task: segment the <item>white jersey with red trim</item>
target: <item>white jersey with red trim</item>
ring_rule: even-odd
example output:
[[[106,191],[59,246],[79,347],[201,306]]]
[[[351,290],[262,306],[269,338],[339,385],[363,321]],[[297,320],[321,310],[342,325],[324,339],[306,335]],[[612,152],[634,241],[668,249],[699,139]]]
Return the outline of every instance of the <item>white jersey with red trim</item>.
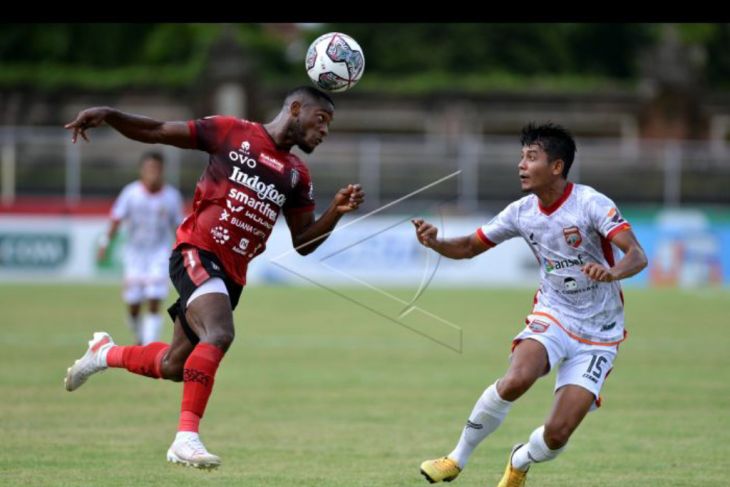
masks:
[[[142,182],[138,180],[126,185],[116,200],[111,211],[111,219],[125,222],[127,233],[127,248],[131,251],[141,253],[148,253],[161,248],[171,250],[174,235],[174,231],[183,219],[183,206],[182,197],[179,191],[166,183],[159,191],[152,193],[148,191]]]
[[[631,227],[622,217],[613,201],[589,186],[568,183],[562,196],[550,208],[543,207],[534,193],[513,202],[489,222],[478,229],[477,234],[487,245],[493,246],[514,237],[520,236],[525,239],[539,262],[541,279],[530,320],[547,321],[563,328],[574,338],[584,342],[600,344],[616,344],[624,339],[623,299],[619,282],[594,282],[579,270],[584,264],[595,262],[607,267],[614,266],[614,247],[610,242],[614,235]]]

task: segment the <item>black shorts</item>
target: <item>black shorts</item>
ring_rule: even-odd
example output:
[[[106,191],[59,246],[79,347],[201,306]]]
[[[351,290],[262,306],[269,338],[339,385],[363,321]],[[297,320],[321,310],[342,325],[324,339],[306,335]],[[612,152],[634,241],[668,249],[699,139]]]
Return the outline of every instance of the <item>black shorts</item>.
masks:
[[[188,300],[197,288],[210,278],[217,277],[222,279],[227,289],[232,309],[236,309],[243,287],[231,279],[225,272],[221,263],[213,253],[188,245],[183,244],[172,251],[169,263],[169,273],[173,284],[180,296],[176,302],[168,308],[168,312],[173,322],[179,317],[183,329],[191,343],[195,344],[199,343],[199,338],[189,325],[185,317]]]

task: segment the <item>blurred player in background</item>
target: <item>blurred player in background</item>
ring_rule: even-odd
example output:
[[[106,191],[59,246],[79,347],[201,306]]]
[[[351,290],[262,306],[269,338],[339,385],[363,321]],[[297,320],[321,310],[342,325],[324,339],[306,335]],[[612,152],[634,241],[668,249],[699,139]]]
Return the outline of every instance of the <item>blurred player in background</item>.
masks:
[[[562,452],[570,437],[587,413],[600,405],[600,391],[617,355],[619,343],[625,340],[623,298],[619,280],[635,275],[647,266],[647,259],[628,222],[624,220],[612,200],[590,187],[569,182],[567,178],[576,150],[572,135],[560,126],[549,124],[537,126],[530,124],[523,128],[521,136],[522,148],[518,171],[522,191],[532,193],[511,204],[472,235],[438,240],[436,227],[420,219],[413,221],[419,242],[444,256],[455,259],[472,258],[511,238],[522,237],[531,248],[540,265],[541,280],[526,327],[513,341],[510,364],[505,375],[487,388],[477,401],[454,450],[445,457],[422,462],[420,471],[430,483],[454,480],[464,468],[477,445],[500,426],[512,405],[542,376],[557,368],[554,404],[546,422],[533,431],[527,442],[515,445],[510,453],[505,472],[497,487],[523,487],[530,464],[552,460]],[[624,253],[624,257],[615,261],[614,245]]]
[[[86,130],[106,123],[127,137],[142,142],[167,144],[182,148],[196,149],[210,153],[209,163],[196,186],[193,209],[177,230],[177,241],[169,263],[170,276],[181,298],[167,310],[175,323],[172,344],[155,342],[145,346],[116,347],[108,333],[95,332],[86,354],[67,370],[66,389],[72,391],[81,386],[90,375],[110,367],[124,368],[136,374],[184,382],[182,403],[177,434],[167,453],[168,461],[200,468],[214,468],[221,464],[221,458],[208,452],[198,434],[199,424],[211,394],[217,369],[234,338],[233,311],[237,305],[244,286],[249,262],[264,251],[266,242],[280,214],[284,214],[295,249],[302,255],[312,252],[324,241],[343,215],[357,209],[365,197],[359,185],[351,183],[338,191],[329,206],[317,219],[314,215],[313,187],[307,166],[289,150],[296,146],[309,154],[327,137],[334,112],[334,103],[328,95],[311,87],[299,87],[289,92],[278,115],[269,123],[263,124],[227,116],[214,116],[186,122],[162,122],[104,107],[83,110],[66,128],[73,130],[73,142],[79,134],[86,140]]]
[[[144,153],[140,161],[140,178],[124,187],[111,209],[111,222],[107,233],[101,238],[96,260],[102,261],[107,255],[108,247],[121,225],[125,224],[126,238],[123,252],[124,274],[123,298],[128,307],[127,324],[134,334],[139,345],[146,345],[158,340],[163,320],[159,305],[167,298],[169,277],[167,268],[174,236],[174,231],[183,219],[183,201],[179,191],[164,181],[163,169],[164,163],[162,155],[156,152]],[[142,314],[142,304],[147,302],[147,313]]]

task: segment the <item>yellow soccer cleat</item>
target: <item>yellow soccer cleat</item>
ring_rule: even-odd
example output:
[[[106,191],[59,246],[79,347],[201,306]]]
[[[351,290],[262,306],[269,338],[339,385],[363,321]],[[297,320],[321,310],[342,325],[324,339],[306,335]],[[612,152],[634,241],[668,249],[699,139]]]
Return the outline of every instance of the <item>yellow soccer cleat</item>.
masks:
[[[505,472],[497,487],[523,487],[525,486],[527,471],[523,472],[512,467],[511,459],[515,451],[519,448],[523,446],[523,444],[519,444],[514,446],[508,458],[508,461]]]
[[[443,457],[437,459],[427,460],[422,463],[420,467],[420,472],[430,483],[434,483],[442,481],[449,482],[455,479],[461,471],[461,469],[455,461],[447,457]]]

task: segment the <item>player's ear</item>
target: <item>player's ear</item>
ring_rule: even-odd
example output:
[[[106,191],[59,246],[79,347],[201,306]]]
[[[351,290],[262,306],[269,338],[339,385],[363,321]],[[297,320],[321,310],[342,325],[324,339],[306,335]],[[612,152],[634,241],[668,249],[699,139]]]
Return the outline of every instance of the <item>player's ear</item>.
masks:
[[[292,116],[297,117],[299,114],[301,110],[302,105],[300,101],[295,100],[291,103],[289,107],[289,111]]]
[[[552,162],[553,165],[552,170],[553,175],[562,175],[564,166],[564,162],[562,159],[558,159]]]

